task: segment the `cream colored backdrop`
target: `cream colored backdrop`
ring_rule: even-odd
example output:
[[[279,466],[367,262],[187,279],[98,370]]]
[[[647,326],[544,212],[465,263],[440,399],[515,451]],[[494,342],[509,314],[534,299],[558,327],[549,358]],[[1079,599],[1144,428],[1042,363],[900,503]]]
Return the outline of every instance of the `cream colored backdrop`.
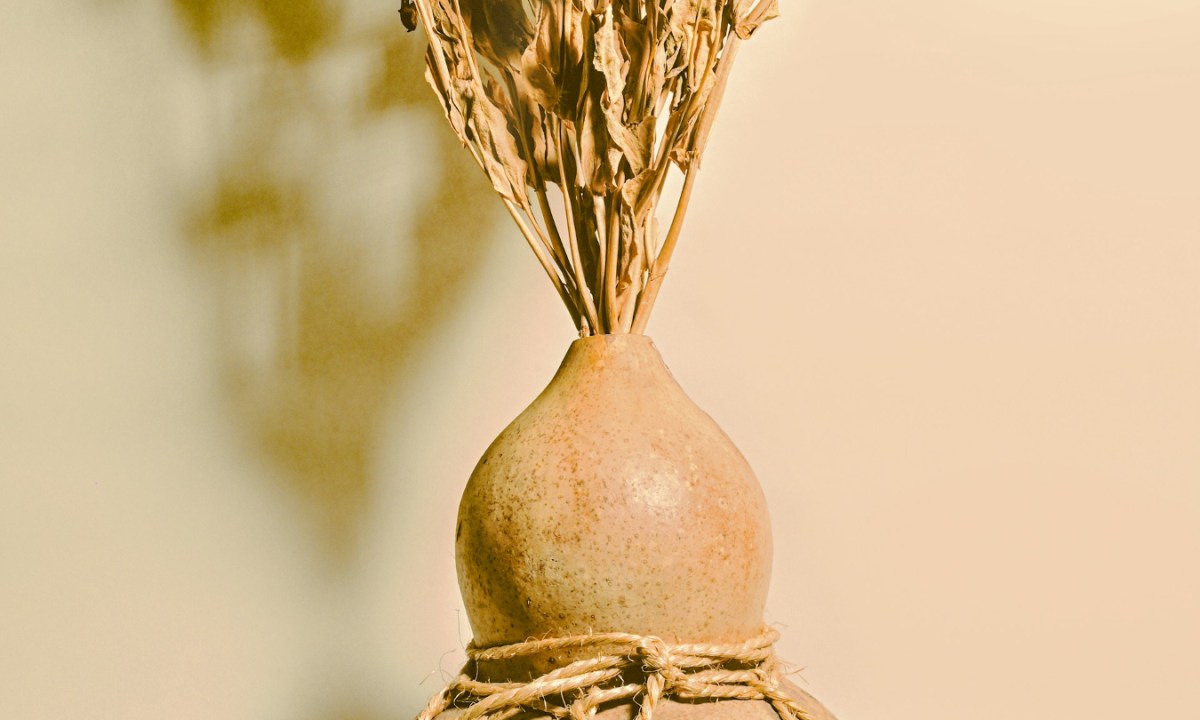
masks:
[[[94,0],[10,6],[0,22],[0,714],[14,720],[370,720],[408,717],[457,664],[469,633],[454,584],[452,529],[458,493],[485,444],[541,389],[572,336],[566,315],[441,121],[415,66],[419,49],[385,1]],[[768,618],[784,627],[783,655],[805,668],[800,679],[844,720],[1193,718],[1200,701],[1200,132],[1200,4],[1192,0],[916,0],[909,2],[795,1],[742,54],[678,256],[650,330],[679,380],[736,440],[758,472],[773,506],[777,551]]]

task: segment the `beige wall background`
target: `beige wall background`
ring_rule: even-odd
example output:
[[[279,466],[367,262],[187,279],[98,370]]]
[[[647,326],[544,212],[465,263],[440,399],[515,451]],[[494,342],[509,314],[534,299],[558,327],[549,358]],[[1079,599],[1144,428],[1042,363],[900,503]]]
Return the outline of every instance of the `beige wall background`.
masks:
[[[91,0],[6,8],[0,37],[0,717],[26,720],[370,720],[410,716],[458,663],[470,633],[456,595],[451,532],[458,494],[483,447],[546,383],[572,336],[567,316],[442,123],[416,68],[419,40],[402,32],[392,4],[357,0]],[[768,616],[785,630],[780,653],[804,668],[800,680],[845,719],[1195,717],[1200,616],[1200,20],[1200,4],[1187,0],[916,0],[912,2],[792,1],[743,53],[651,332],[679,380],[736,440],[757,470],[772,504],[778,553]]]

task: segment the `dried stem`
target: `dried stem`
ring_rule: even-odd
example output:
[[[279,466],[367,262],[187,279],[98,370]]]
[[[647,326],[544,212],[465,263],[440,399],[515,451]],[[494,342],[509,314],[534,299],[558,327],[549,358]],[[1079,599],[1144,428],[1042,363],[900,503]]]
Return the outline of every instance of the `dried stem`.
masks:
[[[620,241],[618,195],[614,193],[609,196],[606,205],[608,213],[607,232],[607,247],[604,283],[607,314],[607,332],[616,332],[619,325],[620,308],[618,302],[616,287],[617,281],[618,252]]]
[[[659,290],[667,272],[683,223],[691,196],[692,188],[700,166],[700,156],[703,151],[739,46],[738,37],[732,37],[727,45],[720,62],[711,96],[697,125],[694,147],[697,154],[686,172],[678,203],[666,238],[652,268],[644,296],[638,304],[631,332],[643,333],[657,298]]]
[[[503,203],[520,230],[529,245],[566,305],[569,309],[574,305],[573,301],[565,285],[555,271],[545,251],[521,215],[520,211],[512,201],[505,198]]]
[[[664,243],[651,269],[646,287],[636,309],[632,325],[632,333],[643,333],[658,295],[659,289],[665,277],[682,226],[698,167],[691,167],[686,173],[678,204]]]
[[[568,232],[570,251],[577,291],[591,328],[599,330],[600,326],[591,291],[586,281],[586,276],[582,265],[575,209],[576,200],[573,193],[568,189],[572,187],[568,181],[566,171],[565,155],[567,144],[563,139],[564,131],[560,123],[556,137],[558,147],[560,179]]]

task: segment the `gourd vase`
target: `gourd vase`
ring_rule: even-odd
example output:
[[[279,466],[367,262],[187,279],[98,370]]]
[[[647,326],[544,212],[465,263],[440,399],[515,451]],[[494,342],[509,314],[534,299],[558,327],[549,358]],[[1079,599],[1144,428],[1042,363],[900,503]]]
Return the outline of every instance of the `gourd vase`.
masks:
[[[764,494],[747,461],[717,424],[683,392],[647,335],[597,335],[573,341],[550,385],[493,441],[474,470],[461,501],[456,530],[457,574],[477,646],[505,645],[533,638],[616,632],[658,636],[668,643],[739,643],[761,632],[772,557],[770,524]],[[725,701],[713,703],[664,703],[658,718],[776,718],[774,711],[763,701]],[[524,681],[578,659],[578,653],[560,652],[480,664],[481,680]],[[812,707],[812,718],[832,717],[798,689],[795,698]],[[628,716],[636,707],[604,710],[600,715]]]

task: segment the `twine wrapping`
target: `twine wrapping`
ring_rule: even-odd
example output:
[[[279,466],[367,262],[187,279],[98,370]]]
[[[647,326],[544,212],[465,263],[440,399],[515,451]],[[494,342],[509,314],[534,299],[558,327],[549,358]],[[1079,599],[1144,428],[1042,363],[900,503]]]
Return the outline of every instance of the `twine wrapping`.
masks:
[[[468,660],[458,677],[432,698],[416,720],[430,720],[449,708],[464,708],[458,720],[506,720],[523,712],[534,712],[558,719],[591,720],[604,703],[633,700],[640,708],[634,720],[652,720],[659,701],[666,697],[681,700],[766,700],[783,720],[812,720],[808,714],[782,687],[781,666],[772,649],[779,636],[775,629],[765,628],[758,636],[736,645],[695,644],[670,645],[658,637],[619,633],[604,633],[536,640],[481,649],[472,642],[467,648]],[[515,659],[544,652],[597,647],[597,655],[578,660],[526,682],[483,682],[473,678],[478,662]]]

